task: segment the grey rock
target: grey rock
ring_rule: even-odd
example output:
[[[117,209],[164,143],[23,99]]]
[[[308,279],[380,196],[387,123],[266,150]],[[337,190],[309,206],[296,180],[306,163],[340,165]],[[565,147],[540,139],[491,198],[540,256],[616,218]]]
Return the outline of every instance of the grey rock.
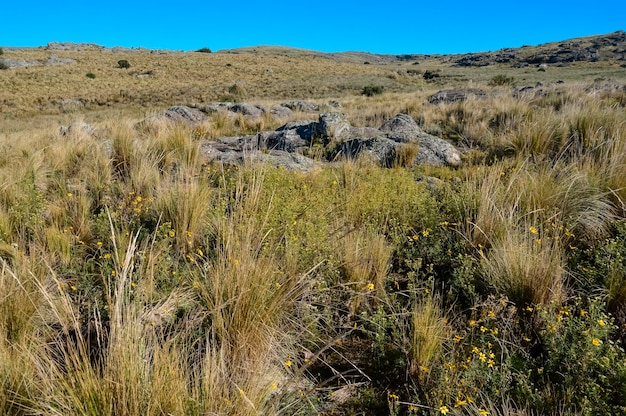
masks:
[[[416,136],[424,133],[422,130],[412,117],[406,114],[398,114],[381,125],[380,130],[384,132],[395,133],[403,133],[412,134]]]
[[[104,49],[104,47],[96,44],[90,43],[85,43],[63,42],[50,42],[46,45],[48,50],[63,51],[74,51],[95,50],[99,50]]]
[[[59,58],[59,57],[55,55],[51,55],[46,61],[46,65],[60,65],[71,64],[76,63],[76,60],[67,58]]]
[[[278,150],[290,152],[297,152],[301,151],[307,147],[309,143],[308,141],[304,139],[298,134],[296,129],[289,129],[289,130],[265,132],[257,135],[258,139],[259,149],[265,149]]]
[[[319,165],[312,159],[298,153],[291,153],[275,150],[268,153],[262,152],[252,152],[249,157],[252,162],[258,162],[284,168],[292,171],[309,172]]]
[[[184,123],[193,124],[199,123],[207,120],[208,118],[204,113],[196,109],[190,107],[184,106],[172,106],[165,111],[161,114],[156,116],[163,117],[174,122],[180,122]]]
[[[317,129],[317,122],[310,120],[300,120],[287,123],[276,130],[277,131],[295,130],[295,131],[300,137],[308,142],[312,141],[316,135]]]
[[[306,112],[310,113],[319,111],[319,107],[317,104],[307,101],[297,100],[290,101],[280,104],[294,111],[302,112]]]
[[[248,116],[255,118],[259,118],[263,117],[266,112],[266,108],[260,105],[244,104],[233,104],[229,109],[230,111]]]
[[[213,114],[222,111],[228,111],[233,104],[232,102],[210,102],[212,103],[196,104],[191,107],[196,108],[205,113],[209,114]]]
[[[15,59],[5,58],[0,60],[0,67],[7,68],[19,68],[35,66],[40,66],[43,64],[38,61],[19,59]]]
[[[344,157],[342,158],[355,159],[364,154],[368,155],[372,160],[384,167],[391,167],[394,165],[398,147],[402,145],[384,137],[374,137],[365,139],[352,139],[344,142],[339,145],[335,158]]]
[[[292,117],[293,117],[293,111],[287,107],[283,106],[275,106],[270,109],[270,113],[273,118],[277,120],[286,120]]]
[[[342,141],[350,138],[350,129],[351,127],[345,114],[337,112],[321,113],[317,125],[317,134],[325,140],[331,140]]]
[[[461,163],[461,154],[453,145],[442,139],[437,137],[428,135],[429,136],[420,137],[417,142],[419,149],[414,162],[417,164],[439,166],[459,166]]]
[[[228,165],[241,165],[245,163],[259,163],[284,168],[295,171],[308,172],[314,169],[319,164],[311,159],[300,154],[277,150],[264,151],[254,150],[246,151],[238,150],[226,144],[218,142],[210,142],[205,144],[200,148],[210,161]]]
[[[470,96],[474,96],[479,98],[486,97],[485,91],[478,89],[449,89],[439,91],[428,98],[429,103],[434,104],[445,103],[449,103],[459,101],[463,101],[470,97]]]

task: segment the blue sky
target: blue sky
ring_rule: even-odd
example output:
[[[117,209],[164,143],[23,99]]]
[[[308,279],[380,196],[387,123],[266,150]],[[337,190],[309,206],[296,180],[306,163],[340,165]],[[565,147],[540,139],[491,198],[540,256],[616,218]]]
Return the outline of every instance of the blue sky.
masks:
[[[299,2],[295,0],[261,1],[238,0],[214,1],[110,0],[56,1],[6,1],[2,8],[0,46],[40,46],[52,41],[65,41],[95,43],[106,46],[143,47],[153,49],[193,50],[207,46],[213,50],[262,45],[290,46],[327,52],[358,51],[377,53],[457,53],[495,50],[505,47],[516,47],[622,30],[626,30],[626,0],[599,0],[584,2],[578,0],[476,1],[403,0],[391,2],[324,0]]]

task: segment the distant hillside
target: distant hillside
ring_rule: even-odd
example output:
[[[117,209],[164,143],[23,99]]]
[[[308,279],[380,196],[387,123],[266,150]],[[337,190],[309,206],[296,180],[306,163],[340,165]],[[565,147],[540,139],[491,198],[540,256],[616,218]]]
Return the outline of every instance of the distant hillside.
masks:
[[[626,61],[626,32],[620,30],[609,34],[578,38],[532,46],[524,46],[520,48],[506,48],[496,51],[461,54],[375,54],[364,52],[354,52],[326,53],[303,49],[271,46],[261,46],[224,50],[217,52],[228,54],[250,53],[260,55],[276,55],[294,57],[315,57],[334,60],[340,62],[381,64],[425,60],[435,58],[461,66],[484,66],[501,63],[519,67],[528,65],[541,64],[554,64],[574,62]]]

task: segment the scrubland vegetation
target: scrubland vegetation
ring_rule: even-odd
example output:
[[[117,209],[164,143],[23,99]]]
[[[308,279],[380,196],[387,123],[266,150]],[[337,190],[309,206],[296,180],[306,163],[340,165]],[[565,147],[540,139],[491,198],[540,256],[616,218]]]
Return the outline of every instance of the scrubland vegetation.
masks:
[[[373,97],[359,95],[367,82],[340,100],[353,126],[377,126],[399,112],[409,114],[427,131],[445,138],[464,150],[464,163],[458,168],[407,166],[384,169],[365,159],[338,161],[305,174],[265,165],[224,166],[208,162],[200,147],[204,140],[281,125],[269,118],[251,126],[216,114],[198,127],[160,123],[138,127],[138,110],[116,113],[112,110],[45,116],[28,127],[27,121],[5,121],[0,138],[0,414],[21,415],[613,415],[626,413],[626,215],[626,91],[588,89],[591,82],[567,83],[542,94],[512,98],[511,76],[503,75],[485,87],[494,95],[451,104],[427,104],[427,96],[437,88],[421,79],[416,90],[401,93],[388,88]],[[59,125],[86,119],[96,127],[96,133],[74,128],[62,134]],[[131,56],[129,72],[143,64]],[[368,64],[363,71],[384,71]]]

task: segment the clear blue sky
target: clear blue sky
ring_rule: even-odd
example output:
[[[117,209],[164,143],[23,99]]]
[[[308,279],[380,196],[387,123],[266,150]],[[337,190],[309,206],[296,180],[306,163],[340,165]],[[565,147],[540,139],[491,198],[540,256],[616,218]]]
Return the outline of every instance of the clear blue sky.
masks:
[[[355,51],[398,54],[405,53],[457,53],[495,50],[505,47],[517,47],[611,32],[626,29],[626,0],[604,0],[584,1],[576,0],[482,1],[458,0],[340,1],[322,0],[301,2],[297,0],[264,1],[234,0],[211,1],[113,0],[109,1],[87,0],[60,0],[56,2],[36,0],[8,0],[1,6],[0,46],[40,46],[52,41],[64,41],[95,43],[106,46],[143,47],[153,49],[192,50],[207,46],[213,50],[262,45],[290,46],[328,52]]]

